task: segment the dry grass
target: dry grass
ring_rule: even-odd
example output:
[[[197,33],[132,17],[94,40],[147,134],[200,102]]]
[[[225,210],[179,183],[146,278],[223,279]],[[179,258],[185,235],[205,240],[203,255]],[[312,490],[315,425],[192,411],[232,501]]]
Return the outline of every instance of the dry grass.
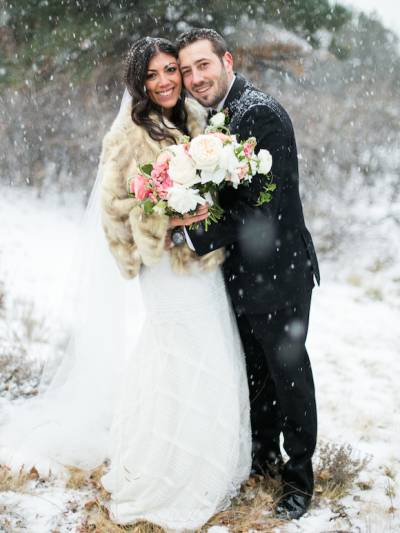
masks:
[[[395,480],[396,474],[393,468],[394,467],[386,466],[384,468],[384,475],[389,478],[393,481]]]
[[[35,396],[38,391],[38,386],[42,369],[41,363],[34,363],[27,360],[24,352],[16,353],[15,346],[13,349],[13,355],[2,355],[0,352],[0,395],[9,399],[13,399],[21,397],[26,397]]]
[[[44,481],[44,478],[41,478],[38,472],[34,466],[28,471],[23,467],[16,473],[11,470],[8,466],[4,465],[0,465],[0,492],[9,491],[17,491],[21,492],[26,485],[28,481],[36,481],[40,480]]]
[[[389,480],[387,480],[385,488],[385,494],[392,502],[396,495],[396,489],[394,483]]]
[[[4,312],[5,304],[5,293],[4,284],[1,280],[0,282],[0,317],[2,317]]]
[[[357,482],[357,487],[363,491],[367,491],[372,489],[374,484],[373,480],[369,480],[367,481],[363,481]]]
[[[0,532],[5,533],[20,533],[23,531],[27,531],[25,521],[23,517],[19,515],[12,505],[0,505]]]
[[[384,473],[386,477],[385,490],[385,495],[389,498],[390,504],[387,510],[388,514],[393,514],[397,512],[398,509],[394,506],[394,500],[396,497],[396,488],[395,481],[396,475],[392,467],[385,466]]]
[[[106,509],[97,502],[95,509],[92,509],[90,515],[78,529],[78,533],[165,533],[165,530],[157,525],[146,522],[142,522],[138,523],[133,526],[120,526],[115,524],[109,520]]]
[[[386,258],[381,258],[375,259],[373,263],[367,268],[370,272],[374,273],[378,273],[384,270],[389,267],[393,263],[393,259],[389,257],[384,257]]]
[[[94,489],[98,492],[98,496],[108,500],[108,493],[103,488],[100,481],[106,470],[107,466],[106,464],[102,464],[91,470],[85,470],[71,465],[65,466],[68,473],[68,479],[66,483],[66,488],[75,490],[86,489]]]
[[[200,531],[206,532],[208,528],[214,525],[222,525],[228,527],[231,533],[247,533],[249,530],[267,532],[272,531],[276,527],[284,523],[280,520],[273,518],[273,511],[275,506],[281,495],[281,482],[268,477],[264,478],[256,476],[251,478],[243,487],[241,492],[228,509],[214,516]]]
[[[368,457],[360,458],[353,457],[353,450],[350,444],[348,445],[322,444],[319,449],[319,462],[315,474],[315,493],[317,497],[332,500],[337,500],[343,497],[348,493],[359,473],[363,470],[370,460]]]
[[[253,476],[243,485],[240,493],[233,501],[228,509],[213,516],[197,533],[206,533],[211,526],[226,526],[231,533],[246,533],[250,531],[268,533],[272,533],[285,522],[273,518],[273,510],[281,495],[281,484],[279,479],[265,478]],[[85,496],[90,492],[91,498],[84,505],[84,519],[78,529],[78,533],[167,533],[160,526],[147,522],[142,522],[127,526],[115,524],[110,519],[107,508],[108,493],[103,489],[100,480],[107,467],[106,463],[92,470],[85,470],[72,466],[67,466],[68,476],[66,488],[79,491],[86,491]],[[346,511],[338,500],[348,493],[358,475],[367,463],[368,459],[353,458],[353,451],[350,445],[344,446],[324,444],[319,448],[319,461],[316,471],[315,503],[322,499],[328,500],[333,512],[339,517],[346,519]],[[37,470],[33,468],[29,472],[22,469],[19,473],[13,474],[7,466],[0,466],[0,490],[12,490],[22,492],[28,480],[40,480]],[[392,496],[392,487],[388,485],[387,496]],[[388,482],[390,482],[392,472],[387,471]],[[367,490],[372,487],[368,486],[363,488]]]
[[[266,533],[271,532],[283,522],[272,517],[272,511],[280,493],[280,483],[269,478],[265,479],[253,477],[242,487],[242,491],[229,508],[211,518],[197,533],[204,533],[212,526],[227,526],[232,533],[247,533],[251,530]],[[107,510],[100,500],[96,499],[85,503],[87,514],[84,522],[79,529],[79,533],[165,533],[164,529],[154,524],[147,522],[141,522],[128,526],[117,525],[111,521]]]
[[[38,393],[38,387],[43,368],[43,362],[35,361],[27,357],[30,352],[33,343],[47,344],[48,337],[45,328],[44,320],[36,318],[34,304],[17,301],[11,309],[6,309],[4,305],[5,297],[1,283],[0,285],[0,318],[4,320],[4,328],[2,328],[2,336],[0,344],[0,396],[10,399],[33,396]]]
[[[366,295],[371,299],[377,301],[383,301],[383,293],[381,289],[376,287],[369,287],[365,292]]]
[[[33,342],[46,343],[48,342],[48,329],[44,318],[37,316],[35,306],[33,302],[17,300],[14,304],[14,308],[13,312],[18,320],[19,328],[13,328],[12,332],[15,340],[26,346]]]

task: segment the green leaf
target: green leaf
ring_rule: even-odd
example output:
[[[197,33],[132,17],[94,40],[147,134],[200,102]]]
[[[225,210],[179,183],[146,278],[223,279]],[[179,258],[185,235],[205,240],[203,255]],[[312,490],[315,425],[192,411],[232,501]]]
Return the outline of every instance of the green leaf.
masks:
[[[153,169],[153,165],[151,163],[147,163],[149,164],[141,165],[139,168],[142,173],[150,177],[151,173]]]
[[[145,199],[142,204],[143,208],[145,214],[151,214],[153,211],[153,206],[154,208],[153,202],[149,199]]]
[[[261,192],[257,202],[256,205],[256,206],[260,206],[264,204],[269,202],[272,198],[272,197],[269,193]]]

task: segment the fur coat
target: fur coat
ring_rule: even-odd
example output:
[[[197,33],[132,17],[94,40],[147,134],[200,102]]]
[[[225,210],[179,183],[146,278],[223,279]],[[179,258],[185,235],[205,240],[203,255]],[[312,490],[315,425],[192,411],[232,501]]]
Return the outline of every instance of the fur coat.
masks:
[[[168,140],[159,142],[151,139],[146,130],[132,122],[130,105],[121,111],[104,138],[100,160],[102,175],[102,223],[110,249],[124,278],[132,278],[138,274],[142,264],[149,266],[157,264],[164,253],[170,254],[172,268],[175,272],[182,273],[190,271],[190,265],[194,262],[198,262],[202,270],[213,270],[223,262],[223,250],[219,249],[200,257],[186,245],[165,250],[164,245],[169,221],[167,216],[158,214],[144,215],[136,200],[128,195],[128,179],[134,176],[138,169],[138,165],[154,161],[162,149],[171,144]],[[192,137],[202,133],[206,124],[205,112],[199,104],[192,100],[186,100],[186,108],[188,115],[187,127]],[[177,129],[171,129],[177,140],[183,135]],[[166,121],[170,128],[174,126]]]

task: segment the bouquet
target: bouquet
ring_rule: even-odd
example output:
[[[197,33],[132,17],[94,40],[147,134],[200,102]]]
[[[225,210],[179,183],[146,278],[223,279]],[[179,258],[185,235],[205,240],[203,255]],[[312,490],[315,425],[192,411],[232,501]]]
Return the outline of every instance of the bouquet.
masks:
[[[266,182],[255,205],[261,205],[270,201],[272,192],[275,188],[270,172],[272,165],[272,158],[268,150],[262,149],[255,155],[256,139],[252,138],[239,142],[226,126],[226,115],[222,112],[214,115],[204,133],[190,140],[189,137],[183,137],[180,143],[169,147],[161,152],[155,162],[140,166],[138,174],[129,179],[129,194],[137,199],[146,214],[157,213],[169,216],[181,216],[187,213],[193,213],[199,205],[209,204],[209,216],[204,222],[206,230],[211,222],[218,222],[224,211],[218,204],[218,193],[224,186],[231,186],[235,188],[249,184],[255,174],[265,174]]]

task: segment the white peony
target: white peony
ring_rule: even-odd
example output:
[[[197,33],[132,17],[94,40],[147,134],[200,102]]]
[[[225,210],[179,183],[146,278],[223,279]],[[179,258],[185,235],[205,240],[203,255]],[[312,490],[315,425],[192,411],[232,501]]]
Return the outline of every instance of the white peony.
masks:
[[[170,151],[172,152],[173,156],[169,162],[169,166],[168,173],[175,185],[176,184],[183,185],[189,187],[199,182],[200,178],[197,174],[195,165],[191,157],[187,153],[183,145],[170,146]]]
[[[259,159],[259,169],[258,169],[261,174],[268,174],[270,171],[272,167],[272,157],[269,151],[265,149],[261,149],[258,153],[257,155]]]
[[[199,135],[192,140],[190,144],[189,153],[193,159],[197,168],[201,170],[212,171],[217,168],[223,147],[223,142],[218,138],[212,135]]]
[[[261,161],[254,159],[252,159],[249,161],[251,170],[251,175],[253,176],[259,172],[263,173],[259,170],[260,162]]]
[[[204,184],[208,182],[212,182],[218,185],[224,181],[226,174],[226,170],[221,168],[217,168],[216,170],[209,172],[211,171],[202,170],[201,173],[201,183]]]
[[[234,170],[230,175],[229,180],[232,184],[233,188],[237,189],[241,182],[241,179],[240,174],[238,170]]]
[[[175,185],[169,189],[167,197],[168,202],[168,206],[173,209],[180,214],[184,214],[190,211],[195,210],[198,204],[204,205],[207,201],[196,190],[180,185]]]
[[[218,128],[220,128],[224,126],[225,124],[225,115],[223,112],[219,112],[214,115],[211,118],[209,122],[211,126]]]

